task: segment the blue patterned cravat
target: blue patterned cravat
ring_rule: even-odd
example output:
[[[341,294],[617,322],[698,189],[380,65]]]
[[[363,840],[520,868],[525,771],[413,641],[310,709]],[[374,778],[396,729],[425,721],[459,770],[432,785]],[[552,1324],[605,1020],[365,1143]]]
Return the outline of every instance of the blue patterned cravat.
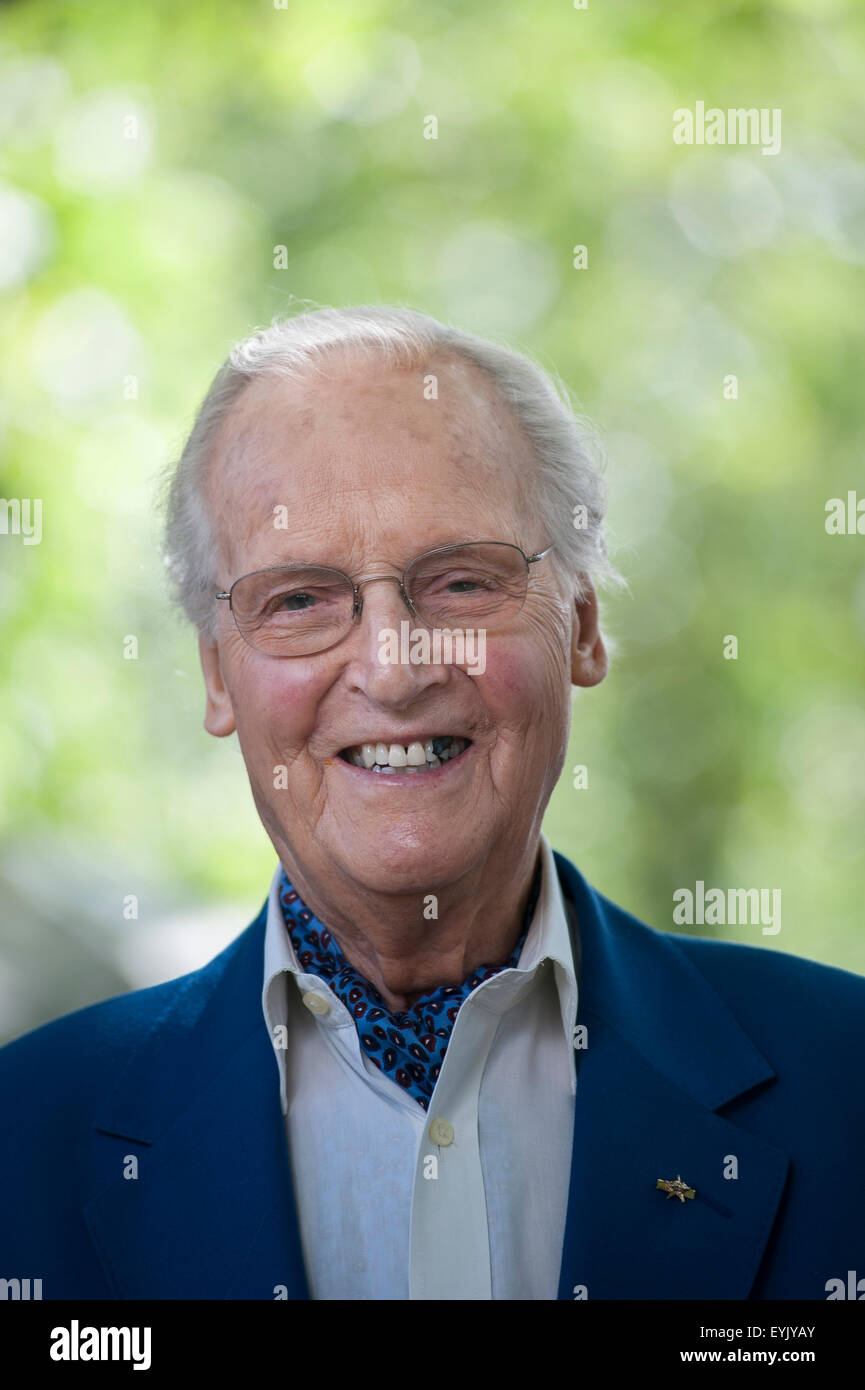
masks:
[[[442,986],[419,997],[406,1012],[390,1013],[377,989],[348,962],[330,932],[300,898],[283,869],[279,895],[284,918],[299,964],[306,973],[316,974],[326,981],[354,1018],[362,1049],[379,1069],[411,1094],[426,1111],[441,1067],[460,1006],[476,986],[505,969],[517,966],[540,892],[540,866],[533,881],[520,940],[504,965],[479,966],[461,986]]]

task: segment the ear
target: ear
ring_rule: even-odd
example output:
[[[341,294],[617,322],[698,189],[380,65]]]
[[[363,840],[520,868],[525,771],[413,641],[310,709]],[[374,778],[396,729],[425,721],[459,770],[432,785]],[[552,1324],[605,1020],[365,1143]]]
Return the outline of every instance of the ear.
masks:
[[[583,589],[582,596],[574,600],[574,611],[572,617],[571,656],[571,684],[586,687],[594,686],[603,680],[608,671],[608,660],[606,648],[600,631],[597,594],[587,576],[581,576]]]
[[[218,645],[202,633],[199,637],[199,651],[206,689],[206,708],[204,726],[207,731],[217,737],[224,737],[234,733],[236,726],[231,700],[222,675]]]

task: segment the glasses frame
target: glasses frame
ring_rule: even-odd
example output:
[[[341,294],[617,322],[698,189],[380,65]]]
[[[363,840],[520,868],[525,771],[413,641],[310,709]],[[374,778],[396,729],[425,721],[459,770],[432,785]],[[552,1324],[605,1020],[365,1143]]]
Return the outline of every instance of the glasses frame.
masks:
[[[543,559],[555,548],[555,541],[544,549],[528,555],[517,545],[507,542],[487,540],[478,540],[435,547],[416,556],[405,567],[401,576],[389,575],[372,575],[355,580],[349,575],[331,566],[297,564],[297,568],[319,569],[338,576],[348,582],[353,592],[353,603],[350,623],[344,632],[328,646],[304,653],[269,654],[249,640],[240,627],[231,599],[237,584],[255,575],[295,568],[292,564],[266,566],[241,576],[234,580],[228,589],[217,592],[214,598],[228,602],[238,632],[247,645],[264,655],[271,655],[279,659],[316,655],[332,649],[347,637],[352,627],[363,614],[363,598],[359,591],[363,585],[384,580],[397,584],[403,601],[411,614],[425,626],[429,626],[417,610],[405,584],[407,573],[420,561],[445,552],[489,545],[507,546],[521,555],[526,565],[526,594],[517,613],[521,610],[528,592],[529,567]],[[484,628],[493,631],[497,629]]]

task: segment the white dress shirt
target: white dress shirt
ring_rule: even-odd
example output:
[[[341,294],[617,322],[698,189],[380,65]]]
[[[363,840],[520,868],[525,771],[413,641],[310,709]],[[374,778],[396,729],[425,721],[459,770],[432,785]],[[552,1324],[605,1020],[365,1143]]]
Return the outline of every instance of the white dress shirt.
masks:
[[[362,1052],[354,1019],[323,978],[300,969],[279,901],[280,868],[271,885],[266,926],[263,1007],[276,1058],[306,1274],[312,1299],[548,1300],[557,1296],[568,1193],[576,1090],[575,1041],[577,982],[566,914],[551,848],[543,834],[540,839],[542,875],[539,897],[518,964],[477,985],[461,1005],[427,1112]]]

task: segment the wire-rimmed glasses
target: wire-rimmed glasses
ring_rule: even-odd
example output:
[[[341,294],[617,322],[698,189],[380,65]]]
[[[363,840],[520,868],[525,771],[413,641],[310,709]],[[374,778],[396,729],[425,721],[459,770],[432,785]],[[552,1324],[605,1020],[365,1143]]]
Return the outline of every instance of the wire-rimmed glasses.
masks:
[[[287,564],[254,571],[235,580],[227,591],[217,592],[216,599],[227,600],[240,636],[252,647],[268,655],[282,657],[312,655],[329,649],[344,638],[363,612],[362,585],[385,579],[397,584],[408,611],[428,628],[490,631],[505,625],[521,610],[527,594],[530,566],[546,557],[555,545],[527,556],[518,546],[506,542],[476,541],[435,548],[414,558],[400,576],[386,575],[370,576],[357,581],[335,568],[305,564]]]

